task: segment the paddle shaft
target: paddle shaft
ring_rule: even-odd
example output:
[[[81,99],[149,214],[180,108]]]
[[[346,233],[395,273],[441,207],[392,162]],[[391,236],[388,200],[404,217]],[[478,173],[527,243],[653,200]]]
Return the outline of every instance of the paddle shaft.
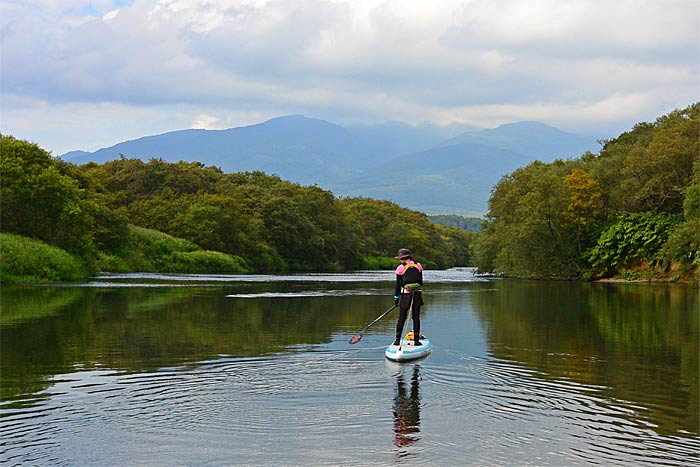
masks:
[[[348,343],[353,344],[359,341],[367,330],[373,325],[390,312],[399,305],[395,304],[390,308],[388,309],[364,328],[356,335],[352,337]]]

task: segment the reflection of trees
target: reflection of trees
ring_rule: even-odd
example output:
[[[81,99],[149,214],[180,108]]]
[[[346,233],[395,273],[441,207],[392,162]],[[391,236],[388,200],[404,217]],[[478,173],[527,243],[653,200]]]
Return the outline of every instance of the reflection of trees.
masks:
[[[2,313],[0,313],[0,326],[15,326],[27,321],[51,316],[57,314],[60,310],[78,300],[84,290],[75,288],[57,287],[42,287],[19,286],[15,287],[2,287]]]
[[[393,406],[394,426],[394,444],[399,447],[410,446],[419,440],[420,424],[419,365],[413,366],[413,371],[409,386],[407,389],[403,371],[400,371],[397,377],[397,388]]]
[[[476,311],[487,327],[488,344],[494,356],[523,363],[553,377],[563,377],[583,384],[607,387],[607,395],[616,399],[627,400],[646,408],[644,412],[662,434],[673,434],[683,430],[694,433],[700,432],[700,418],[698,378],[698,345],[699,335],[697,289],[680,287],[627,286],[544,282],[508,281],[499,282],[499,291],[492,293],[474,294],[473,299]]]
[[[174,287],[129,287],[104,289],[80,287],[3,287],[2,334],[0,341],[0,400],[10,400],[22,394],[34,393],[50,386],[50,378],[56,374],[73,372],[76,366],[109,368],[127,372],[150,371],[158,368],[205,360],[219,354],[239,357],[256,356],[282,351],[290,346],[328,342],[339,327],[348,327],[354,331],[376,316],[377,311],[385,307],[386,297],[364,296],[293,298],[229,298],[224,288]],[[298,288],[310,288],[309,284],[281,285],[264,283],[248,286],[236,293],[251,293],[271,290],[289,291]]]

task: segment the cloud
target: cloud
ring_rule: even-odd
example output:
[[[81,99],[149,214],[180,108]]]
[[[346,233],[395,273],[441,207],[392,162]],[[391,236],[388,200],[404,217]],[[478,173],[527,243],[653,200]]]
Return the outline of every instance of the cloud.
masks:
[[[210,115],[204,114],[200,114],[196,116],[195,120],[191,126],[191,128],[196,129],[226,129],[226,126],[221,126],[221,122],[219,118]]]
[[[0,5],[0,45],[2,49],[2,133],[30,132],[26,120],[36,121],[34,135],[42,135],[50,149],[63,150],[44,115],[60,109],[75,111],[74,122],[90,127],[103,137],[103,144],[64,124],[65,139],[73,138],[75,148],[112,144],[125,132],[100,127],[108,114],[113,126],[133,128],[132,138],[165,130],[165,122],[182,127],[251,124],[250,117],[300,113],[336,121],[466,122],[484,127],[522,119],[543,121],[570,130],[607,132],[699,101],[700,8],[695,0],[531,0],[442,0],[438,2],[407,0],[30,0]],[[192,112],[181,119],[172,113]]]
[[[202,113],[204,108],[187,105],[154,106],[140,106],[110,102],[91,103],[87,102],[65,103],[52,103],[36,99],[11,97],[4,100],[3,119],[9,115],[12,125],[12,132],[3,133],[34,142],[57,155],[73,150],[93,151],[119,142],[153,134],[159,134],[179,129],[195,128],[222,129],[257,123],[275,117],[277,113],[231,111],[230,109],[214,109],[214,115]]]

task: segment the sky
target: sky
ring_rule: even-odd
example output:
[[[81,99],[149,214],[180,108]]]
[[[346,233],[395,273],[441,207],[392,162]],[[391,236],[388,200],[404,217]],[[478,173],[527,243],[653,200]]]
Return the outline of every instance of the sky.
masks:
[[[282,115],[300,114],[344,125],[397,121],[409,124],[468,124],[487,129],[509,122],[537,120],[567,131],[603,138],[614,137],[641,121],[651,121],[673,110],[700,101],[700,2],[693,0],[134,0],[0,0],[0,133],[35,142],[56,156],[71,150],[93,151],[125,140],[187,128],[223,129],[254,124]]]

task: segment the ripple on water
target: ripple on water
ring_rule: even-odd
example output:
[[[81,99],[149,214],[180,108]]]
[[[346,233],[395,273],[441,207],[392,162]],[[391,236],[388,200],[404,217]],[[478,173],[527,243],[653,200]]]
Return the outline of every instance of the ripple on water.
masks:
[[[693,465],[700,460],[700,440],[696,437],[675,437],[671,443],[668,437],[661,436],[646,422],[638,416],[641,408],[626,401],[606,397],[606,387],[583,384],[563,378],[550,376],[513,361],[487,357],[479,358],[443,350],[449,357],[445,363],[425,365],[422,371],[423,379],[438,388],[438,396],[431,394],[430,403],[462,414],[467,423],[459,427],[466,433],[458,444],[465,448],[471,435],[477,438],[479,446],[474,452],[491,452],[493,457],[483,457],[483,463],[513,464],[512,452],[521,452],[524,460],[536,455],[543,456],[536,463],[544,465]],[[499,453],[510,453],[500,460]],[[475,464],[482,462],[474,457]]]
[[[388,465],[397,461],[428,465],[438,458],[441,465],[514,465],[525,459],[527,464],[552,465],[694,465],[698,459],[698,438],[693,436],[663,437],[633,415],[641,408],[603,395],[607,389],[546,375],[509,360],[470,356],[436,348],[434,357],[408,366],[382,360],[383,347],[336,351],[320,349],[254,358],[236,358],[223,355],[204,362],[145,373],[125,374],[104,370],[83,371],[61,376],[50,389],[21,403],[3,405],[0,427],[2,458],[10,465],[70,465],[70,459],[81,459],[80,464],[91,464],[81,445],[89,439],[96,449],[110,447],[98,463],[156,465],[172,463],[203,463],[202,454],[214,465],[232,463],[231,451],[255,466],[274,460],[296,465],[306,463],[332,465],[347,461]],[[409,432],[399,437],[395,434],[398,411],[405,408],[415,411]],[[385,457],[394,437],[394,459]],[[363,446],[362,453],[352,446]]]

